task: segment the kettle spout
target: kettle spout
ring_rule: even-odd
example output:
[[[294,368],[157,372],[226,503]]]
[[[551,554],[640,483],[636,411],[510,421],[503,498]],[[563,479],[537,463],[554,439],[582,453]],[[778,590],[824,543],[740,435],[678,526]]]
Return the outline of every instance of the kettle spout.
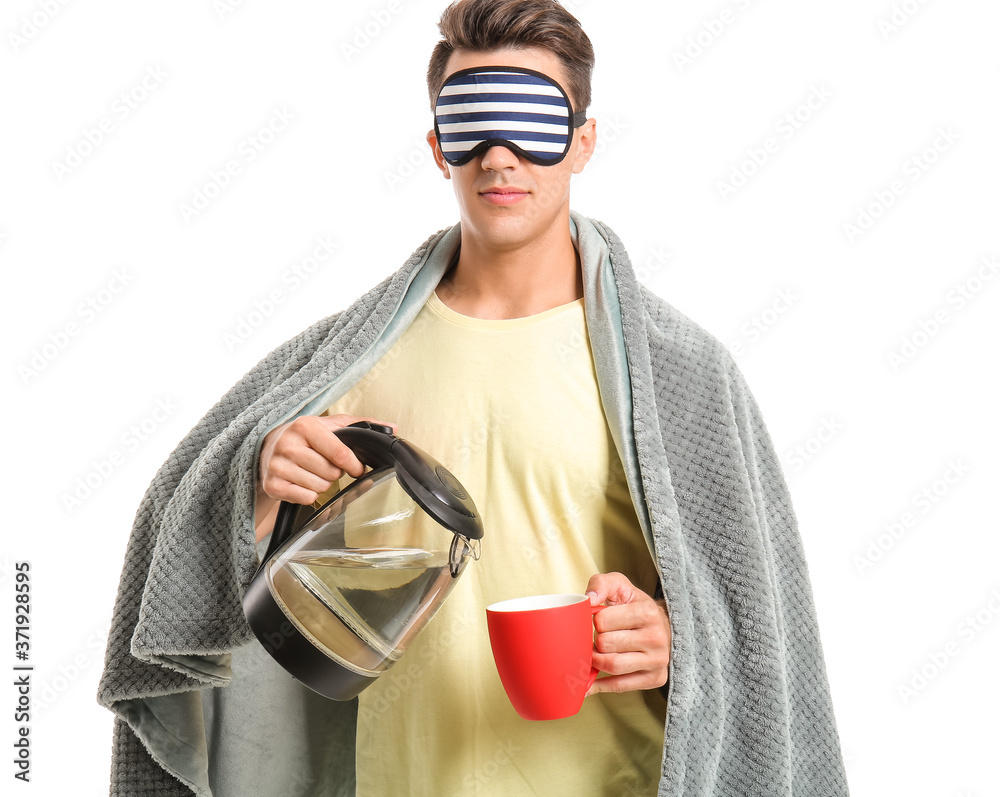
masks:
[[[481,539],[469,539],[456,533],[453,538],[449,553],[450,574],[453,578],[457,578],[461,573],[470,557],[475,560],[479,560],[481,553]]]

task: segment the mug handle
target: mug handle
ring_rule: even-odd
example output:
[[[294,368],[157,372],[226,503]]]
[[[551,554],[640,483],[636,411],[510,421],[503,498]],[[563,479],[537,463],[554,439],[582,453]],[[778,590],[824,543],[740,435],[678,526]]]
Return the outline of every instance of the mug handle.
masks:
[[[591,670],[586,689],[585,690],[585,694],[592,687],[600,671],[595,667],[591,665]],[[590,607],[592,617],[595,616],[599,612],[608,607],[605,605],[599,605]]]

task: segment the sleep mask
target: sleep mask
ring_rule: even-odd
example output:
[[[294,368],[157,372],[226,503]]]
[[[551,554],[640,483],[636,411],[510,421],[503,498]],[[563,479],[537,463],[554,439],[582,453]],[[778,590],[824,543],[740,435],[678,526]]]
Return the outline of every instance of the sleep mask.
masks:
[[[438,95],[435,110],[435,133],[444,158],[452,165],[463,165],[492,146],[505,146],[519,156],[539,165],[553,165],[563,160],[570,148],[574,130],[586,122],[585,110],[574,113],[568,94],[556,81],[539,72],[524,68],[501,66],[487,66],[461,70],[449,76]]]

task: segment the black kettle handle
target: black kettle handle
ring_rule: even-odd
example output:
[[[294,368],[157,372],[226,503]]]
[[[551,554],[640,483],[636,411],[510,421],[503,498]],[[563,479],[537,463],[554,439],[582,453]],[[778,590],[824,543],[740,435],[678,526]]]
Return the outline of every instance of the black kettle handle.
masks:
[[[392,465],[394,461],[390,448],[398,439],[393,435],[391,427],[364,421],[360,421],[332,432],[352,450],[362,464],[374,469]],[[261,568],[292,534],[296,518],[302,505],[286,501],[282,501],[279,507],[267,549],[259,564]]]

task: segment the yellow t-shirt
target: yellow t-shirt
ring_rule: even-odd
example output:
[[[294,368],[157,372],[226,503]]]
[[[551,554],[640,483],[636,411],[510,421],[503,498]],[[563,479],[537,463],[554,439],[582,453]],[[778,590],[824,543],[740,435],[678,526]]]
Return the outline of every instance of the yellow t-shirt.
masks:
[[[507,700],[493,662],[485,616],[487,604],[526,595],[584,591],[592,574],[619,570],[650,595],[657,584],[656,571],[644,541],[600,401],[581,299],[527,318],[491,321],[462,316],[433,294],[408,329],[376,366],[326,412],[368,416],[397,423],[400,435],[429,453],[454,473],[475,501],[484,522],[481,559],[470,562],[442,607],[395,665],[359,696],[357,771],[359,797],[406,795],[653,795],[659,778],[665,707],[658,691],[591,695],[575,717],[538,723],[521,719]]]

